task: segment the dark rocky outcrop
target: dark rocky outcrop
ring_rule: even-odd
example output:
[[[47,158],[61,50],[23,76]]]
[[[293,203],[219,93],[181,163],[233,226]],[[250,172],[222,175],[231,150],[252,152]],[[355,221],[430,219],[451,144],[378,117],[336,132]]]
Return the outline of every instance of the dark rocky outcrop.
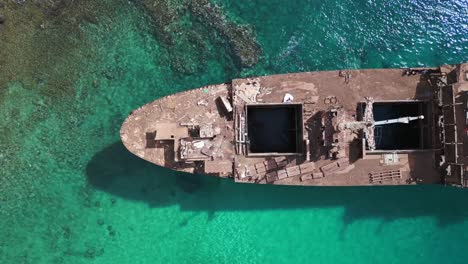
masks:
[[[190,10],[195,17],[207,26],[213,27],[227,42],[231,48],[231,52],[235,55],[241,65],[247,67],[252,66],[258,62],[261,51],[259,44],[256,41],[252,29],[245,25],[238,25],[233,22],[228,20],[224,14],[223,10],[218,6],[209,2],[208,0],[191,0],[189,6]]]
[[[135,0],[135,2],[145,9],[152,19],[154,23],[154,32],[159,41],[170,49],[171,65],[174,70],[184,73],[194,73],[203,70],[204,66],[209,55],[209,45],[213,38],[219,38],[229,48],[228,52],[239,67],[250,67],[258,62],[261,52],[260,47],[256,41],[252,29],[244,25],[240,25],[228,20],[221,7],[211,3],[207,0],[180,0],[176,1],[160,0]]]

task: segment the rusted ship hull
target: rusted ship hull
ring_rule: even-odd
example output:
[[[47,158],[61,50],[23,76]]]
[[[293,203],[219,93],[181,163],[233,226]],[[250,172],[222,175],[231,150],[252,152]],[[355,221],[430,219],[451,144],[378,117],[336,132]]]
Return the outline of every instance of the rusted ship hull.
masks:
[[[228,178],[245,183],[322,186],[442,184],[460,186],[468,185],[466,171],[468,148],[465,144],[466,140],[468,75],[468,63],[434,68],[402,69],[382,69],[314,72],[274,75],[253,78],[235,79],[228,83],[212,85],[175,94],[156,100],[133,111],[125,121],[121,129],[121,139],[128,150],[141,158],[158,165],[190,173],[199,173]]]

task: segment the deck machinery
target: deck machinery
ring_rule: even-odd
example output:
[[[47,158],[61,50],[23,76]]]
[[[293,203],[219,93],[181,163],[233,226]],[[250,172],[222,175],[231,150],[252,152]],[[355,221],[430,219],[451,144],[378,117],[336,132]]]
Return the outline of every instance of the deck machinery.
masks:
[[[468,63],[430,68],[331,71],[287,74],[240,79],[218,85],[212,85],[175,94],[154,101],[133,111],[122,126],[121,137],[124,144],[132,153],[155,164],[190,173],[200,173],[233,179],[237,182],[267,184],[326,186],[440,184],[464,187],[468,185],[468,141]]]

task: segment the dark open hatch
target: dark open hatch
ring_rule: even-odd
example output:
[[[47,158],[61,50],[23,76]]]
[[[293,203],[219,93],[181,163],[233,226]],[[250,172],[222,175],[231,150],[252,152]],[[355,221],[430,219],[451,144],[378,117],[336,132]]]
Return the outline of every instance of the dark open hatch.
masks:
[[[246,105],[246,112],[248,147],[248,155],[253,156],[257,155],[262,156],[279,154],[284,155],[302,153],[303,130],[302,117],[302,104],[289,104],[264,104]]]

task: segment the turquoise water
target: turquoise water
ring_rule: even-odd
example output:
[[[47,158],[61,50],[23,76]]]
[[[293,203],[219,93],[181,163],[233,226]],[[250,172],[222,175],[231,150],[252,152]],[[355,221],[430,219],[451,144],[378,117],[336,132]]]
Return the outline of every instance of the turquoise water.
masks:
[[[9,0],[0,10],[6,19],[0,30],[0,263],[326,263],[466,263],[468,236],[468,190],[435,186],[368,188],[310,188],[235,184],[228,180],[177,173],[146,163],[127,152],[119,141],[119,126],[131,110],[167,94],[243,76],[326,69],[431,66],[468,61],[468,1],[290,1],[214,1],[220,8],[207,7],[207,1],[60,1],[27,1],[21,6]],[[250,60],[243,60],[238,53],[245,50]],[[258,61],[251,67],[246,67],[246,61]],[[221,16],[226,23],[214,23]]]

